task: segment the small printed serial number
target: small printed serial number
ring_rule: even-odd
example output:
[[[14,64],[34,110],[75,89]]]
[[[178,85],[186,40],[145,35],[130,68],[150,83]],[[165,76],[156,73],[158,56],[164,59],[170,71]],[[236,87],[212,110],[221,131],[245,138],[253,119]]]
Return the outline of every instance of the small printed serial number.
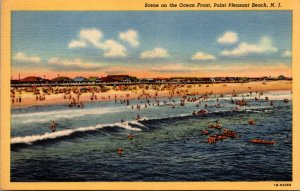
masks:
[[[286,184],[274,184],[275,187],[278,187],[281,186],[279,187],[284,186],[293,186],[289,183],[284,183]]]

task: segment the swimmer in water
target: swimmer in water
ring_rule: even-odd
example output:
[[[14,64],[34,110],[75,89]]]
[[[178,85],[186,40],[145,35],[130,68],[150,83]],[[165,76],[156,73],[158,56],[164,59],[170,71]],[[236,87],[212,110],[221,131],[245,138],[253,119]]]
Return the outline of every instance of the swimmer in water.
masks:
[[[118,154],[121,155],[122,155],[123,151],[123,148],[119,147],[117,150]]]
[[[133,134],[129,134],[128,137],[131,141],[134,137],[134,135]]]
[[[140,120],[141,119],[139,115],[137,115],[136,120]]]
[[[52,132],[55,132],[56,130],[56,126],[57,126],[53,120],[50,128]]]

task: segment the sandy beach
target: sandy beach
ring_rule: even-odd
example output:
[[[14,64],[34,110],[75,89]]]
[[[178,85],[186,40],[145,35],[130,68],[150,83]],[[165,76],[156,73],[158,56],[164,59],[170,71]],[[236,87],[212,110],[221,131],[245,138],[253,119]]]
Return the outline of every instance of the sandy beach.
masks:
[[[19,107],[23,107],[40,105],[63,104],[69,105],[72,102],[78,104],[82,101],[82,104],[89,102],[106,101],[117,100],[115,101],[123,100],[140,99],[166,97],[180,97],[188,95],[220,94],[235,94],[243,93],[288,90],[292,90],[292,81],[273,81],[269,82],[260,82],[238,83],[229,83],[207,84],[175,84],[171,85],[167,84],[155,85],[131,85],[118,87],[106,86],[105,92],[102,92],[92,86],[86,87],[54,87],[46,93],[42,92],[43,87],[33,88],[11,88],[11,103],[12,108]],[[85,92],[78,93],[82,88],[89,89]]]

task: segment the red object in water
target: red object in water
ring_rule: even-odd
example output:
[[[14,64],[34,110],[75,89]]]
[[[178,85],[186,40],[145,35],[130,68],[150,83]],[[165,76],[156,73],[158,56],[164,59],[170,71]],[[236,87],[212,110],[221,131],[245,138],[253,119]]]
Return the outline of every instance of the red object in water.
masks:
[[[249,125],[255,125],[256,123],[254,119],[249,119],[248,122]]]
[[[120,154],[121,155],[123,151],[123,148],[119,147],[117,150],[118,154]]]
[[[216,137],[217,136],[210,136],[209,138],[208,136],[207,142],[210,144],[215,144],[217,140]]]
[[[249,142],[259,144],[274,144],[277,142],[273,141],[269,141],[260,139],[253,139]]]
[[[204,115],[208,114],[208,111],[203,109],[202,109],[198,111],[198,115]]]
[[[207,127],[209,128],[213,128],[220,129],[222,128],[220,124],[216,123],[218,124],[211,124]]]
[[[133,139],[134,137],[134,135],[133,134],[129,134],[128,137],[129,139]]]
[[[237,137],[237,133],[234,131],[232,131],[225,129],[222,134],[224,136],[232,138],[236,138]]]

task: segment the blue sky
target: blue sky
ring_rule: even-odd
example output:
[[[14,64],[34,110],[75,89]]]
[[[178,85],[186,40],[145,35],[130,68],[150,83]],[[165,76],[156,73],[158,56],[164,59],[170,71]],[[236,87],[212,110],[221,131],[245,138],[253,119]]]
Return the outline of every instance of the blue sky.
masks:
[[[88,11],[67,12],[47,11],[14,11],[12,15],[12,68],[13,74],[21,71],[33,74],[32,70],[33,66],[38,70],[50,73],[65,72],[75,75],[84,71],[86,75],[98,72],[102,75],[121,72],[131,74],[137,74],[137,68],[142,69],[143,75],[159,75],[163,76],[182,75],[201,75],[208,72],[221,75],[230,74],[230,67],[235,68],[237,74],[239,65],[242,70],[253,67],[269,67],[274,69],[282,67],[290,71],[291,63],[291,43],[292,17],[290,11]]]

